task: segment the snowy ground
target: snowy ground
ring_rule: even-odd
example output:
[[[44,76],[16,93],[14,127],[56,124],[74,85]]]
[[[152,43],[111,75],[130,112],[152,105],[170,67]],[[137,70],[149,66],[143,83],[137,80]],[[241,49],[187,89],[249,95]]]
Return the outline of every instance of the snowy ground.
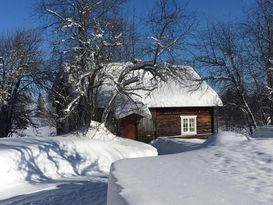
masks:
[[[123,160],[115,162],[112,166],[112,172],[109,180],[108,199],[108,205],[136,205],[141,204],[160,205],[194,204],[192,205],[205,204],[223,204],[227,205],[238,204],[273,204],[273,138],[256,139],[248,140],[243,136],[235,133],[222,133],[212,137],[196,150],[190,151],[184,149],[185,143],[181,143],[177,141],[176,150],[181,144],[181,150],[189,151],[184,153],[141,159]],[[167,139],[163,139],[162,144],[166,144]],[[175,139],[171,139],[171,144],[175,143]]]
[[[18,204],[31,205],[82,205],[90,204],[95,205],[102,205],[106,204],[107,186],[108,176],[106,175],[104,176],[98,176],[78,177],[47,181],[48,182],[29,184],[15,185],[9,189],[5,188],[5,192],[9,192],[14,196],[6,198],[7,194],[1,196],[2,200],[0,202],[1,205],[9,204],[12,205]]]
[[[178,153],[199,149],[200,145],[206,140],[200,139],[187,139],[179,138],[165,137],[161,137],[152,141],[150,144],[156,148],[158,152],[159,155],[172,154]]]
[[[119,138],[110,133],[102,126],[94,124],[87,133],[76,133],[60,137],[34,137],[12,138],[0,139],[0,204],[84,204],[102,205],[106,203],[107,181],[110,168],[112,162],[120,159],[129,158],[133,158],[158,155],[156,149],[149,145],[130,140]]]
[[[115,137],[102,126],[94,124],[87,133],[76,133],[60,137],[47,137],[43,138],[31,136],[31,130],[25,130],[29,137],[8,139],[0,139],[0,204],[28,204],[49,205],[66,204],[70,205],[79,204],[106,205],[108,199],[108,205],[137,205],[142,204],[157,205],[200,204],[205,205],[222,204],[226,205],[235,204],[273,204],[273,138],[268,137],[272,131],[261,129],[250,141],[241,135],[229,132],[216,135],[205,142],[195,139],[188,140],[169,138],[160,138],[152,142],[162,156],[156,157],[157,151],[151,146],[134,141]],[[108,177],[110,165],[114,162],[108,185]],[[43,128],[39,134],[46,134],[47,129]],[[145,158],[119,160],[119,159],[143,157],[150,156]]]
[[[268,202],[269,204],[273,204],[273,135],[272,138],[263,139],[259,138],[249,140],[249,141],[242,139],[242,141],[233,142],[218,146],[213,146],[206,150],[206,156],[201,157],[202,160],[208,163],[209,167],[215,172],[220,173],[222,177],[228,178],[236,183],[240,187],[250,193],[254,195],[259,201],[264,202]],[[225,138],[231,135],[229,133]]]

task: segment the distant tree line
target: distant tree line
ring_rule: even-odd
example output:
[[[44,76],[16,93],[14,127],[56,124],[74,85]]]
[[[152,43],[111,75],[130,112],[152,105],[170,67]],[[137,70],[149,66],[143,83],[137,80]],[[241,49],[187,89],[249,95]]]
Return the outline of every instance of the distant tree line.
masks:
[[[241,22],[208,22],[206,29],[198,29],[197,25],[198,19],[188,12],[188,2],[177,0],[154,0],[154,5],[141,22],[133,14],[130,18],[123,13],[128,5],[126,0],[42,0],[36,2],[36,12],[43,21],[43,29],[19,30],[8,35],[2,35],[0,42],[0,136],[5,137],[11,134],[14,130],[24,128],[30,125],[36,125],[33,119],[42,118],[50,118],[54,122],[59,134],[68,132],[89,126],[92,120],[100,120],[106,124],[110,120],[115,100],[121,95],[133,101],[137,91],[142,90],[148,92],[156,88],[157,82],[166,80],[170,77],[176,78],[180,82],[184,75],[173,68],[172,64],[183,63],[193,65],[200,70],[202,77],[200,84],[204,80],[211,82],[222,98],[224,105],[220,110],[222,126],[226,129],[247,129],[251,133],[259,125],[272,125],[273,119],[273,0],[256,0],[254,5],[245,12],[245,19]],[[98,101],[101,89],[106,84],[111,84],[114,88],[105,104],[105,109],[99,114]],[[108,68],[109,63],[129,61],[136,63],[126,64],[117,72]],[[154,83],[146,84],[144,80],[147,75],[151,76]],[[47,51],[43,49],[45,42]]]

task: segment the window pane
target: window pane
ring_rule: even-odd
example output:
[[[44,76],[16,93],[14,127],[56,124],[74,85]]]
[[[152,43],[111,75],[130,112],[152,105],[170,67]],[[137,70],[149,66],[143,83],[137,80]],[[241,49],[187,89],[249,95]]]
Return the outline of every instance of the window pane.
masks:
[[[183,132],[188,132],[189,129],[187,128],[189,127],[188,120],[189,119],[185,118],[183,120]]]
[[[183,116],[181,120],[182,126],[182,133],[189,134],[195,134],[197,132],[196,127],[196,117],[192,116],[184,116],[184,118]]]
[[[190,118],[189,121],[189,126],[190,128],[189,127],[190,132],[195,132],[195,118]]]

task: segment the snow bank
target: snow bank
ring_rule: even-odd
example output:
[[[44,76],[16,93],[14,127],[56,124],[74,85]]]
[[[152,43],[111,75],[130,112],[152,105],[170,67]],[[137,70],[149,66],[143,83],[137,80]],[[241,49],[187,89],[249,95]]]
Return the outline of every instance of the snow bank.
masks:
[[[271,126],[268,126],[264,127],[258,127],[254,132],[252,135],[253,138],[273,138],[273,127]]]
[[[160,137],[150,142],[152,143],[149,143],[156,148],[158,152],[159,155],[171,154],[184,152],[193,150],[199,148],[200,144],[204,142],[204,140],[198,139],[181,139],[169,137]]]
[[[235,143],[244,142],[248,140],[247,137],[241,134],[236,133],[232,132],[223,132],[215,134],[208,138],[209,139],[205,141],[202,146],[204,147],[211,146],[221,146],[226,145],[230,143]]]
[[[140,205],[144,204],[155,205],[176,205],[180,204],[195,205],[202,205],[206,204],[213,205],[228,205],[239,204],[244,205],[258,204],[256,199],[252,195],[247,193],[228,180],[223,178],[216,173],[214,173],[207,167],[207,163],[198,159],[199,155],[194,152],[186,152],[182,154],[160,156],[156,158],[153,157],[149,158],[126,160],[121,160],[114,163],[111,168],[111,173],[109,179],[108,186],[107,205]]]
[[[82,176],[86,176],[94,174],[105,174],[109,173],[110,167],[112,162],[124,158],[132,158],[157,155],[156,149],[149,145],[142,143],[126,139],[116,137],[103,128],[99,128],[96,130],[93,128],[86,133],[87,137],[80,135],[76,136],[68,135],[61,137],[47,137],[43,138],[35,137],[11,138],[0,139],[0,187],[4,187],[16,183],[28,183],[41,182],[65,177]]]
[[[223,132],[213,136],[197,149],[190,152],[139,159],[125,160],[118,161],[112,164],[108,187],[108,205],[137,205],[141,204],[158,205],[167,205],[187,204],[191,205],[216,204],[230,205],[237,204],[273,204],[273,139],[267,138],[260,140],[253,139],[247,140],[245,136],[236,133],[228,132]],[[180,143],[174,145],[175,141],[173,139],[172,143],[165,143],[169,150],[174,146],[179,146]]]

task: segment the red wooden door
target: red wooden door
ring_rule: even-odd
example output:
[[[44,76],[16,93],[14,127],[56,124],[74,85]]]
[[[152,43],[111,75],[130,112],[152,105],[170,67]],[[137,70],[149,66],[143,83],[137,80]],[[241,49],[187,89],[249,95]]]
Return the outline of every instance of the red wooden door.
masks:
[[[131,139],[135,140],[136,138],[137,133],[135,132],[137,132],[136,125],[134,124],[128,124],[122,127],[121,128],[121,135],[122,137]]]

